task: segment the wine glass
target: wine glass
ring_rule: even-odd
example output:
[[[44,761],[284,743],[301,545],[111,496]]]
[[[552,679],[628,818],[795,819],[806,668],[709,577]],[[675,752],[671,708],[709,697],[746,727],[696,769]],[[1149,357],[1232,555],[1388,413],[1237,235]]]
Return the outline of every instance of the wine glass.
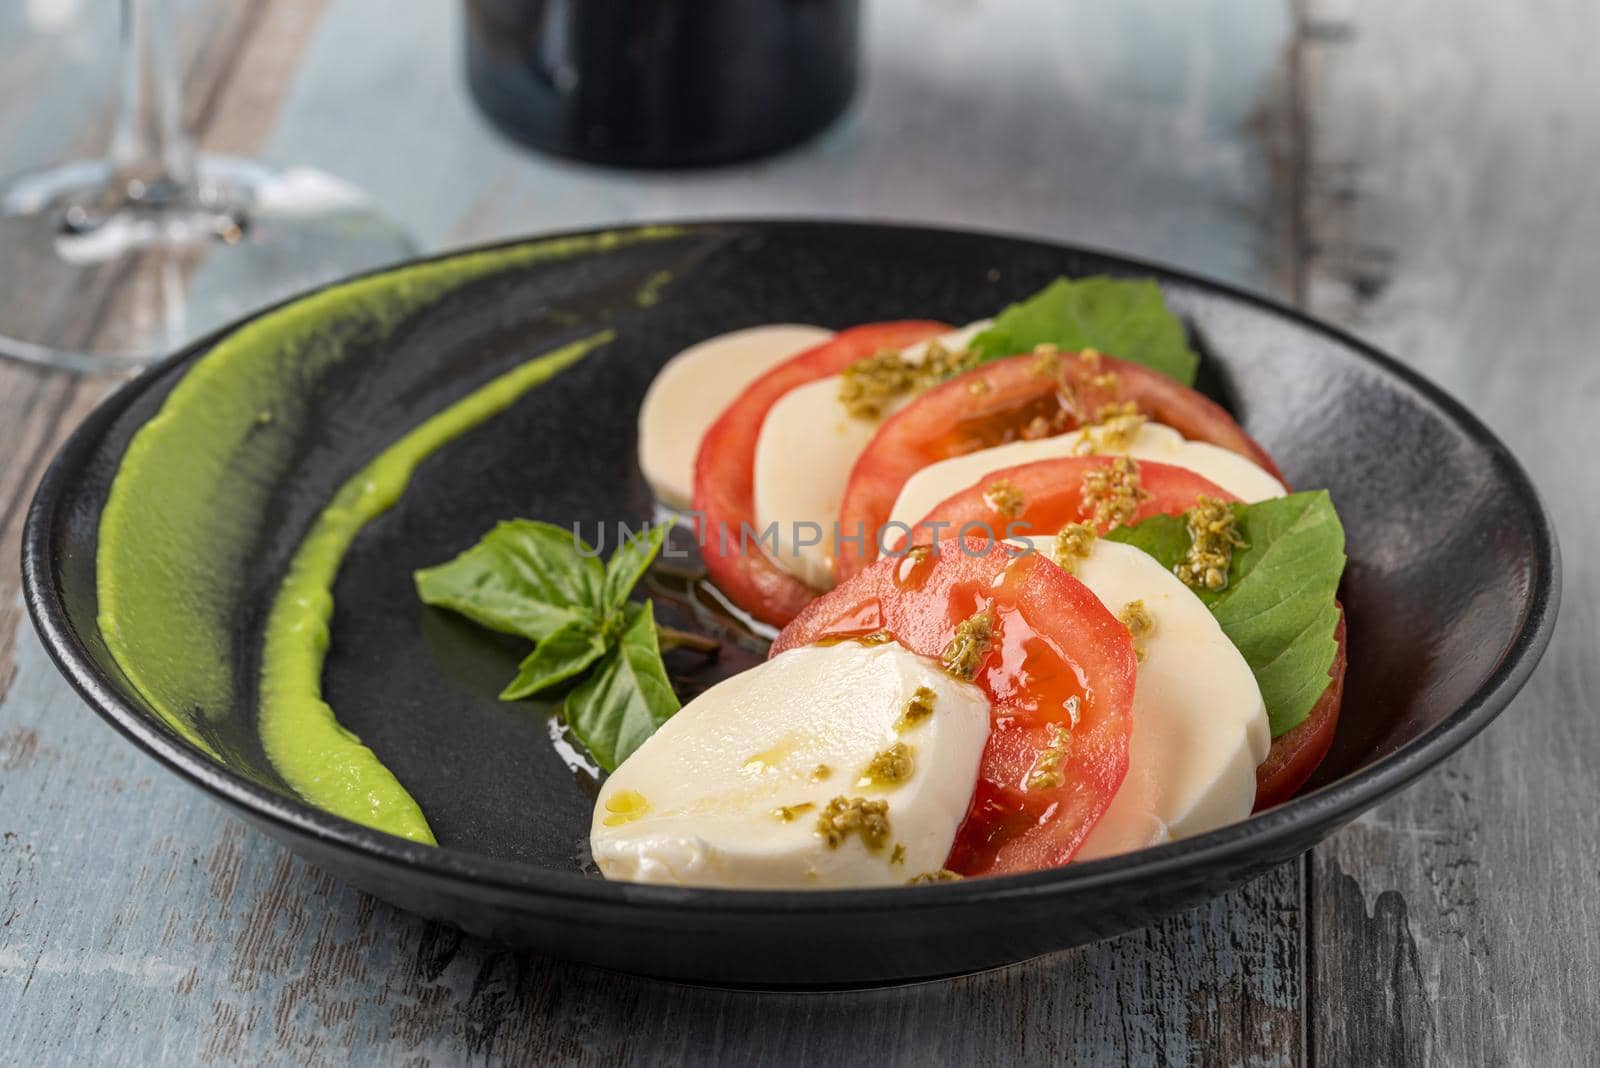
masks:
[[[76,372],[113,372],[139,368],[230,319],[322,282],[405,258],[415,252],[412,243],[357,187],[310,168],[273,169],[256,161],[197,153],[182,122],[180,85],[169,0],[122,0],[122,99],[106,158],[74,162],[14,176],[0,184],[0,356]]]

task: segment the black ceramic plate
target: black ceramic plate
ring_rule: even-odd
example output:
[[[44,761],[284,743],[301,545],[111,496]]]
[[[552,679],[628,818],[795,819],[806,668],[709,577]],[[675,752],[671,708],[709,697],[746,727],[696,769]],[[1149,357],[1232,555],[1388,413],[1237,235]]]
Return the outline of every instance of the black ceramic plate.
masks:
[[[1551,526],[1522,468],[1464,408],[1400,365],[1346,335],[1237,291],[1170,271],[1077,249],[981,234],[831,223],[730,222],[689,226],[674,236],[521,265],[434,294],[380,331],[357,308],[329,313],[323,338],[346,356],[320,378],[297,374],[289,352],[281,383],[309,412],[287,474],[269,486],[273,520],[252,531],[228,615],[239,680],[213,728],[231,756],[219,765],[163,727],[111,659],[95,623],[98,516],[128,439],[225,333],[199,343],[121,390],[86,421],[49,468],[30,513],[23,554],[28,606],[50,652],[85,700],[136,744],[304,855],[385,899],[484,935],[626,971],[701,981],[782,985],[856,984],[959,974],[1108,936],[1192,905],[1291,857],[1449,755],[1503,709],[1534,668],[1553,627],[1560,566]],[[547,714],[494,700],[519,652],[416,603],[408,573],[457,553],[497,519],[517,515],[585,522],[645,519],[654,505],[634,462],[634,413],[658,365],[689,343],[733,328],[779,320],[842,326],[893,317],[975,320],[1063,273],[1154,277],[1186,320],[1206,362],[1201,384],[1271,450],[1294,486],[1330,488],[1348,531],[1349,674],[1336,745],[1303,796],[1241,824],[1153,850],[1031,875],[872,891],[742,892],[610,884],[579,869],[592,798],[551,744]],[[420,801],[444,848],[418,846],[336,819],[297,800],[260,755],[252,671],[264,606],[298,540],[340,481],[415,423],[499,371],[603,325],[617,330],[615,342],[423,463],[399,504],[359,535],[340,573],[325,687],[331,703]],[[691,660],[673,664],[688,689],[710,677]],[[723,672],[760,655],[729,646]]]

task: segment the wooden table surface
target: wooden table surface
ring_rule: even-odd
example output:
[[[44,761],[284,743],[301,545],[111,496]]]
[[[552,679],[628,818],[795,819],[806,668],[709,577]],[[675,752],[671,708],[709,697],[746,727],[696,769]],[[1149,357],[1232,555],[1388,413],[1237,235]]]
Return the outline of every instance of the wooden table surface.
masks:
[[[233,1061],[297,1063],[632,1062],[960,1063],[1557,1064],[1589,1062],[1600,1047],[1600,805],[1595,528],[1599,524],[1600,284],[1600,7],[1591,0],[1476,2],[1285,0],[871,0],[868,82],[849,118],[812,145],[774,160],[690,175],[605,172],[530,156],[500,141],[471,110],[458,68],[460,24],[454,4],[350,0],[180,4],[189,111],[207,147],[326,167],[367,187],[431,249],[518,233],[634,219],[738,214],[841,215],[963,224],[1079,241],[1164,260],[1299,304],[1384,346],[1458,395],[1511,444],[1540,484],[1567,550],[1563,619],[1542,668],[1506,714],[1453,760],[1303,857],[1194,912],[1111,941],[976,977],[906,988],[836,995],[765,995],[676,987],[512,953],[394,910],[305,865],[142,757],[86,709],[51,668],[22,613],[14,562],[25,505],[48,456],[109,385],[0,365],[0,679],[0,1059],[20,1064]],[[35,0],[0,5],[0,172],[95,152],[112,108],[113,4]]]

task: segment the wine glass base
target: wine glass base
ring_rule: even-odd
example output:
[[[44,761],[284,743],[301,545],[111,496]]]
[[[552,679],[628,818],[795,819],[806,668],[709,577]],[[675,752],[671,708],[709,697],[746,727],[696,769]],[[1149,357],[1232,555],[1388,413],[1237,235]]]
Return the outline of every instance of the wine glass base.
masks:
[[[156,190],[132,189],[138,196],[108,196],[114,181],[108,165],[88,160],[16,176],[0,188],[0,356],[74,372],[120,372],[140,368],[214,328],[268,304],[335,279],[407,258],[416,252],[409,238],[356,187],[309,167],[277,170],[243,158],[200,156],[195,189],[175,195]]]

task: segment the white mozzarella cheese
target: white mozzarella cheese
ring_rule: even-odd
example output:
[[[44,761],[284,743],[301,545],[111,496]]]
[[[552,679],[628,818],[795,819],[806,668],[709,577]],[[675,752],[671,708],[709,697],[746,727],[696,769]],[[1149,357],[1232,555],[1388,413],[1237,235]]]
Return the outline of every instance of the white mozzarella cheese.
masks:
[[[898,884],[943,866],[970,801],[989,730],[989,707],[982,692],[896,644],[843,643],[792,650],[715,686],[686,705],[613,773],[600,792],[592,821],[591,846],[597,865],[607,878],[647,882],[740,887],[830,887]],[[865,833],[846,833],[831,846],[819,828],[819,819],[835,798],[885,803],[888,831],[874,844]],[[900,782],[873,781],[868,770],[874,759],[900,745]],[[907,718],[907,708],[923,687],[933,694],[931,713]]]
[[[1161,424],[1145,423],[1125,449],[1114,448],[1115,442],[1106,442],[1104,428],[1090,427],[1056,436],[1004,444],[935,463],[916,472],[901,489],[890,519],[910,525],[923,519],[942,501],[979,481],[990,472],[1037,461],[1078,455],[1087,437],[1094,443],[1095,451],[1109,454],[1123,452],[1135,458],[1163,463],[1191,470],[1247,503],[1283,496],[1287,490],[1278,480],[1246,457],[1212,444],[1186,440],[1176,430]]]
[[[703,434],[743,389],[773,366],[832,337],[832,332],[812,325],[774,324],[735,331],[695,344],[670,360],[655,377],[643,400],[638,421],[638,447],[640,467],[657,497],[670,506],[683,509],[691,506],[694,463]]]
[[[777,401],[764,420],[758,441],[754,473],[754,501],[758,533],[775,528],[776,535],[763,543],[775,562],[814,589],[825,590],[833,585],[834,536],[840,505],[853,466],[882,421],[853,416],[839,400],[841,376],[832,376],[796,388]],[[982,321],[934,339],[953,352],[964,348],[990,323]],[[912,363],[921,363],[931,342],[921,342],[902,350],[901,357]],[[907,397],[884,414],[890,414],[911,400]]]
[[[776,563],[816,590],[826,590],[833,585],[834,534],[842,498],[854,463],[876,432],[879,422],[851,416],[839,402],[840,377],[832,376],[797,387],[782,397],[767,415],[758,440],[754,470],[754,505],[758,529],[776,533],[763,544]]]
[[[1112,855],[1200,833],[1246,818],[1252,810],[1256,788],[1255,769],[1266,756],[1271,739],[1264,703],[1251,670],[1200,599],[1173,574],[1135,547],[1100,540],[1073,573],[1116,615],[1131,602],[1140,600],[1154,623],[1151,633],[1137,642],[1142,651],[1134,697],[1129,774],[1077,856],[1081,860]]]

